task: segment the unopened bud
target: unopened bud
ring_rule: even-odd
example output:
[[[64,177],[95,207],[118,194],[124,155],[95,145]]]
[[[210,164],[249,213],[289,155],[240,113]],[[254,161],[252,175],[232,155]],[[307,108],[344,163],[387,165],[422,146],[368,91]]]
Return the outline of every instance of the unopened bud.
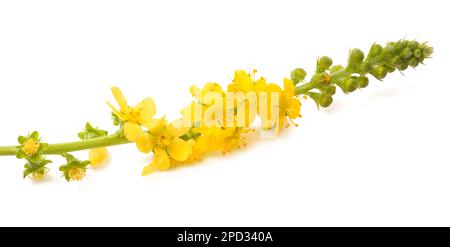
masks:
[[[415,41],[410,41],[407,46],[409,48],[412,50],[414,50],[419,46],[419,42]]]
[[[332,64],[332,59],[330,57],[326,56],[323,56],[319,58],[317,62],[317,72],[323,72],[330,68],[330,67]]]
[[[363,88],[367,87],[369,83],[369,79],[365,76],[359,76],[357,79],[357,85],[359,88]]]
[[[381,80],[385,77],[387,73],[387,69],[383,66],[376,66],[371,72],[372,75],[376,78],[380,80]]]
[[[414,58],[411,58],[408,62],[409,66],[414,67],[416,67],[418,64],[418,60],[417,59],[413,57]]]
[[[370,59],[375,57],[379,55],[383,49],[384,48],[380,45],[375,43],[375,44],[372,45],[368,54],[367,58]]]
[[[416,59],[420,59],[422,56],[422,50],[420,49],[415,49],[413,53],[413,54]]]
[[[400,55],[402,59],[406,60],[410,59],[413,55],[413,53],[410,48],[405,48],[400,54]]]
[[[347,78],[344,82],[343,88],[345,92],[352,92],[356,90],[358,86],[357,83],[356,77],[352,77],[354,76]]]
[[[381,54],[385,59],[389,59],[393,57],[395,54],[395,50],[394,46],[390,45],[386,45],[388,46],[384,47],[381,53]]]
[[[326,87],[325,88],[323,91],[325,93],[329,95],[334,95],[336,92],[336,87],[334,85],[330,85]]]
[[[307,74],[305,70],[301,68],[297,68],[291,72],[291,79],[294,83],[295,85],[304,80]]]
[[[349,58],[348,64],[349,68],[354,69],[358,67],[362,62],[364,59],[364,54],[361,50],[356,48],[357,49],[352,49],[350,53]]]
[[[324,93],[319,96],[319,102],[318,102],[320,106],[325,108],[329,106],[333,101],[333,100],[332,96]]]

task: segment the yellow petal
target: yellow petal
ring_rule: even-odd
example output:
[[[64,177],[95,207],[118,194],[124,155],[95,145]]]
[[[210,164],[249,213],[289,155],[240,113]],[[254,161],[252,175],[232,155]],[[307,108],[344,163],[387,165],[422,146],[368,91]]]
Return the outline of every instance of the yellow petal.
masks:
[[[141,128],[137,123],[127,122],[124,125],[124,133],[127,140],[134,142],[144,133]]]
[[[143,100],[135,107],[135,110],[139,111],[140,115],[139,122],[143,123],[144,122],[147,120],[152,118],[156,113],[156,108],[155,103],[152,98],[147,98]]]
[[[155,154],[153,162],[155,165],[159,170],[166,170],[170,168],[170,159],[165,149],[159,148],[155,148]]]
[[[236,84],[240,90],[240,91],[247,92],[251,90],[253,86],[253,83],[250,74],[243,70],[239,70],[235,71],[235,76],[233,82],[236,83]]]
[[[300,111],[301,107],[301,105],[300,101],[296,98],[295,98],[291,100],[287,110],[288,116],[289,118],[294,119],[300,117],[301,117]]]
[[[151,119],[142,124],[148,128],[150,132],[154,135],[156,135],[164,131],[167,122],[164,115],[162,118],[158,119]]]
[[[167,148],[167,152],[169,153],[170,157],[178,161],[183,161],[187,159],[191,154],[192,152],[192,145],[188,142],[178,138],[175,138]]]
[[[155,145],[155,140],[153,136],[152,136],[148,133],[143,133],[136,141],[136,145],[139,150],[144,153],[148,153],[152,151]]]
[[[266,79],[263,77],[261,77],[261,78],[257,80],[254,87],[254,91],[256,92],[260,92],[265,90],[266,88]]]
[[[122,112],[126,114],[130,111],[129,110],[126,98],[124,96],[121,91],[118,87],[112,87],[111,90],[115,99],[119,106],[121,112]]]
[[[295,86],[292,80],[285,78],[284,81],[284,90],[285,98],[289,99],[293,97],[295,92]]]
[[[99,148],[91,149],[89,152],[89,159],[91,163],[92,166],[98,166],[104,163],[104,162],[108,157],[108,152],[106,148],[102,147],[103,148]]]
[[[152,163],[148,165],[143,168],[141,175],[144,176],[148,175],[156,171],[157,171],[157,169],[153,163]]]
[[[122,113],[121,115],[120,111],[117,110],[111,103],[107,101],[108,102],[106,102],[113,112],[113,113],[123,120],[121,117]]]
[[[186,127],[185,125],[184,127],[184,123],[183,119],[177,119],[169,124],[168,126],[167,124],[167,131],[171,137],[178,137],[183,135],[187,133],[189,131],[190,127],[191,126]]]

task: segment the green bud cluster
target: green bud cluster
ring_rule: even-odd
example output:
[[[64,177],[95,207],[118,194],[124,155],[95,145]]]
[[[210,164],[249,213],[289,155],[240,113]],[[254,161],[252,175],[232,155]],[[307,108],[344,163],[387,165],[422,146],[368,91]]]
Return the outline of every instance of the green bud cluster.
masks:
[[[384,79],[388,73],[405,70],[409,67],[415,67],[423,63],[425,59],[429,58],[433,52],[433,48],[424,43],[420,43],[414,40],[400,40],[396,42],[389,42],[384,46],[375,43],[371,47],[367,55],[359,49],[351,49],[349,53],[347,66],[337,65],[333,65],[332,59],[327,56],[320,57],[317,61],[315,74],[311,78],[309,82],[297,86],[296,91],[297,95],[303,94],[307,95],[314,100],[318,107],[327,107],[331,104],[333,100],[332,96],[335,94],[336,86],[340,88],[345,94],[350,93],[368,86],[369,82],[368,73],[379,80]],[[306,72],[302,69],[295,69],[291,74],[291,78],[296,84],[304,80],[306,76]]]

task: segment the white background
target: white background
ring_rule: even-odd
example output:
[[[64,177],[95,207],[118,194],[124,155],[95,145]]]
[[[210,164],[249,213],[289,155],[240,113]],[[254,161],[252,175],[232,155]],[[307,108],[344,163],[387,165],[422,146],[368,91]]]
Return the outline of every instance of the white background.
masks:
[[[279,83],[297,66],[312,72],[318,55],[329,55],[338,63],[345,63],[349,49],[357,47],[366,51],[374,41],[382,43],[405,38],[429,41],[436,53],[424,66],[388,76],[383,83],[372,79],[368,88],[346,96],[339,92],[331,108],[318,111],[311,100],[305,101],[299,127],[287,130],[278,139],[253,141],[248,148],[223,157],[211,157],[196,166],[140,177],[140,171],[151,159],[130,145],[111,148],[112,160],[103,169],[91,170],[84,182],[68,183],[61,178],[57,168],[63,160],[55,157],[49,179],[41,183],[21,179],[23,162],[12,157],[0,157],[0,225],[9,226],[330,226],[450,226],[450,220],[449,103],[449,37],[446,25],[450,20],[444,1],[182,1],[16,1],[0,1],[0,145],[15,145],[17,136],[38,129],[48,143],[74,140],[86,121],[113,130],[105,100],[112,100],[109,89],[113,84],[121,87],[131,103],[136,103],[148,95],[156,99],[159,116],[166,114],[172,119],[178,117],[179,110],[191,101],[189,85],[214,81],[227,85],[235,69],[256,69],[270,81]],[[78,157],[86,158],[87,152],[79,152]]]

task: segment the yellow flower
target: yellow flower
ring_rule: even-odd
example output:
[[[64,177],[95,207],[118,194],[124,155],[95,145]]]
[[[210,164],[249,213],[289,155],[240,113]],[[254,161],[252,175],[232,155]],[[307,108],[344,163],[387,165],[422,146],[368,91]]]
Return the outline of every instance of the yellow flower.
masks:
[[[247,145],[245,140],[246,138],[246,134],[256,131],[253,129],[241,127],[227,127],[229,128],[214,127],[207,130],[209,134],[208,151],[221,151],[224,156],[227,153],[231,152],[231,150],[235,148],[239,148]]]
[[[243,107],[245,115],[236,118],[244,117],[244,126],[237,126],[240,127],[247,127],[253,122],[257,115],[259,102],[259,97],[260,93],[264,91],[266,87],[266,78],[260,77],[257,81],[255,78],[256,70],[253,70],[253,73],[251,74],[243,70],[237,70],[234,77],[233,82],[229,84],[227,89],[228,93],[243,93],[245,97],[244,105],[242,106],[237,105],[238,102],[235,102],[234,109],[240,109],[239,107]],[[236,114],[243,114],[237,110]],[[254,93],[253,99],[251,93]],[[240,122],[239,125],[243,125]]]
[[[71,180],[80,181],[85,177],[86,173],[86,169],[78,167],[72,167],[68,172],[68,174]]]
[[[89,156],[90,164],[95,167],[96,166],[98,166],[102,164],[107,160],[108,156],[108,151],[106,148],[102,147],[100,148],[91,149],[89,152]]]
[[[208,138],[203,135],[198,136],[195,140],[190,140],[194,142],[192,145],[192,152],[191,154],[185,162],[189,163],[202,161],[201,160],[203,156],[206,152],[208,147],[208,142],[209,144]]]
[[[118,118],[124,122],[124,133],[126,138],[130,141],[135,141],[145,132],[141,129],[141,125],[147,125],[154,121],[153,117],[156,112],[156,107],[154,102],[151,98],[147,98],[143,100],[138,104],[134,107],[129,107],[126,99],[119,88],[115,87],[111,88],[114,97],[116,101],[119,106],[119,109],[117,109],[108,102],[107,102],[113,112]]]
[[[145,126],[149,128],[149,132],[144,133],[136,142],[138,149],[142,152],[147,153],[153,150],[154,154],[153,162],[144,168],[142,172],[143,176],[147,175],[152,172],[158,170],[168,170],[171,166],[171,159],[178,161],[184,161],[188,159],[192,152],[192,145],[191,143],[180,138],[189,131],[188,127],[183,126],[183,122],[181,119],[173,121],[173,122],[167,125],[164,117],[158,121],[160,122]]]
[[[190,89],[191,94],[197,101],[192,102],[188,107],[184,108],[181,112],[186,123],[191,122],[192,125],[197,127],[200,126],[213,126],[218,124],[223,126],[227,119],[226,99],[225,97],[226,95],[219,84],[213,82],[209,82],[201,89],[194,85]]]
[[[39,141],[36,140],[32,138],[28,138],[22,145],[21,150],[28,156],[32,156],[38,152],[40,145]]]
[[[246,93],[251,92],[259,92],[264,90],[266,85],[265,86],[266,82],[265,78],[261,77],[257,80],[255,80],[255,78],[256,70],[253,70],[252,74],[245,72],[247,71],[241,70],[236,70],[235,73],[234,78],[232,83],[228,85],[227,91],[230,92],[242,92]]]
[[[273,127],[278,126],[277,133],[283,126],[286,122],[286,127],[289,127],[289,123],[285,121],[287,120],[296,126],[298,125],[292,120],[302,117],[301,116],[300,112],[301,108],[301,103],[299,99],[295,94],[295,86],[292,80],[288,79],[284,79],[284,91],[277,85],[272,83],[267,85],[266,89],[267,95],[267,111],[263,117],[263,128],[268,129],[275,128]],[[278,118],[275,116],[271,116],[271,111],[270,107],[274,107],[277,108],[279,114]],[[276,100],[272,98],[272,93],[278,93],[278,102],[271,102]]]
[[[199,88],[198,87],[194,85],[190,87],[190,91],[193,97],[197,99],[199,101],[203,103],[203,98],[207,96],[209,94],[214,93],[219,97],[223,97],[225,94],[220,84],[213,82],[209,82],[204,85],[203,89]]]

